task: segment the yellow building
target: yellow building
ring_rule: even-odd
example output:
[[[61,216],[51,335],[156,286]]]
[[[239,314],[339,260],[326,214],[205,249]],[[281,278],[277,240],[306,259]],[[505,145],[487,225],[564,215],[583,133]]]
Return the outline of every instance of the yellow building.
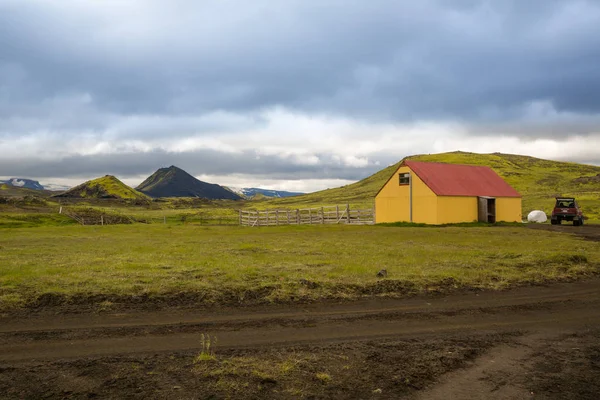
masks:
[[[375,199],[376,223],[393,222],[408,222],[434,224],[440,224],[481,221],[486,222],[521,222],[521,195],[499,176],[490,167],[412,161],[408,160],[402,163],[398,169],[379,191]]]

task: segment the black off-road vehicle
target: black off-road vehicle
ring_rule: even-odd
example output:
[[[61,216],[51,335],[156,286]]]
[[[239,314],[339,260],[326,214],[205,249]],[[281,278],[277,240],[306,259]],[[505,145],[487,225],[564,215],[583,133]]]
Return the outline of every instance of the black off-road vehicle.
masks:
[[[574,226],[578,226],[583,225],[584,221],[584,217],[581,209],[574,198],[562,197],[556,199],[556,203],[551,216],[551,224],[554,225],[561,224],[562,221],[572,221]]]

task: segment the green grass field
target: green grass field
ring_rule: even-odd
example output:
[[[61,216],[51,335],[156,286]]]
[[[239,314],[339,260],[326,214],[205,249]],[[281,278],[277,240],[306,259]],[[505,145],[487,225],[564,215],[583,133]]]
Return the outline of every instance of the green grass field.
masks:
[[[191,224],[183,225],[140,224],[105,226],[53,226],[0,229],[0,309],[6,310],[34,305],[49,298],[55,303],[93,303],[106,308],[115,302],[125,302],[136,296],[167,300],[185,295],[204,305],[226,305],[287,302],[332,298],[351,299],[367,296],[390,295],[394,296],[464,287],[501,289],[514,285],[569,279],[596,274],[600,271],[600,245],[568,235],[529,229],[522,226],[496,227],[444,227],[434,228],[367,226],[297,226],[262,228],[220,227],[204,227]],[[382,269],[387,269],[388,278],[379,280],[375,274]]]

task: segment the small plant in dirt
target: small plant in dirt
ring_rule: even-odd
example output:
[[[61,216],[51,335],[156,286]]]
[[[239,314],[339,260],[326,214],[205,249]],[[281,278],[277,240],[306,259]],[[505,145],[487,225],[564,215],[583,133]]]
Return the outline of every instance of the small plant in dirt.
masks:
[[[317,379],[323,383],[327,383],[331,381],[332,379],[332,378],[329,374],[322,372],[320,372],[315,375]]]
[[[217,337],[202,333],[200,339],[201,346],[201,350],[199,354],[194,358],[194,363],[198,363],[208,361],[212,361],[216,360],[215,350],[217,343]]]

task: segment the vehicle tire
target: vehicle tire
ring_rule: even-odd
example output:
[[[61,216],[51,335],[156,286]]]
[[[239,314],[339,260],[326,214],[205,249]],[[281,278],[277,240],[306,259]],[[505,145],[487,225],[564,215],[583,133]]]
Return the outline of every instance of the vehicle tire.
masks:
[[[557,225],[558,223],[558,221],[556,220],[551,219],[551,225]]]
[[[581,224],[579,220],[573,220],[573,226],[580,226],[580,224]]]

